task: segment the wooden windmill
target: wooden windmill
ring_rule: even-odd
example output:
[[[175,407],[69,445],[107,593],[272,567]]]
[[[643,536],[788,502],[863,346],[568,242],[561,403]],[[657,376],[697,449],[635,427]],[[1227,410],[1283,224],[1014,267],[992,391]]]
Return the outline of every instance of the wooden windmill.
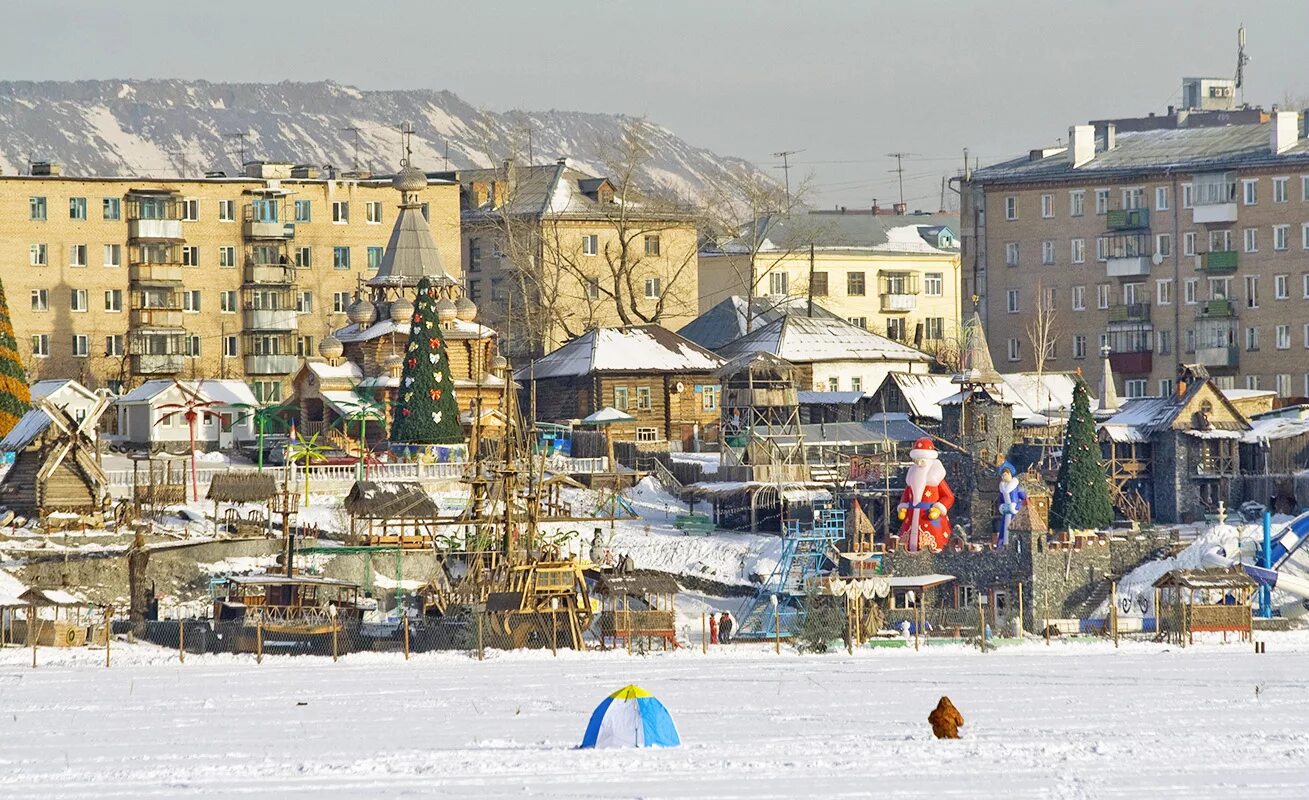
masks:
[[[111,400],[106,396],[102,396],[80,421],[69,412],[45,399],[38,400],[6,440],[6,447],[15,451],[15,462],[0,484],[0,503],[16,513],[45,518],[53,512],[93,513],[102,511],[109,502],[107,478],[99,462],[98,446],[95,431]]]

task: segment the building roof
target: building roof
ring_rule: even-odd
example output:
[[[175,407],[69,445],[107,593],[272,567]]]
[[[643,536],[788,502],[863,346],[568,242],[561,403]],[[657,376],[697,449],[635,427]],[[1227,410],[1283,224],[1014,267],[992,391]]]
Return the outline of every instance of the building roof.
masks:
[[[120,404],[148,403],[180,383],[184,390],[196,394],[203,399],[225,405],[246,405],[255,406],[259,404],[248,385],[242,381],[223,379],[208,379],[200,381],[177,381],[170,379],[157,379],[148,381],[115,401]]]
[[[808,317],[788,312],[770,323],[718,349],[722,356],[729,359],[745,353],[759,351],[780,357],[792,363],[804,363],[834,361],[866,361],[911,364],[927,364],[933,360],[925,353],[834,317]]]
[[[37,407],[28,410],[0,442],[0,452],[18,452],[35,440],[51,426],[52,420],[50,416],[44,409]]]
[[[580,424],[585,425],[603,425],[621,422],[628,422],[635,421],[635,417],[610,406],[606,406],[580,420]]]
[[[10,573],[4,570],[0,570],[0,607],[11,607],[25,605],[24,601],[20,599],[29,588]]]
[[[30,386],[30,392],[32,400],[48,397],[67,387],[76,394],[81,396],[90,401],[95,401],[96,397],[95,393],[77,381],[69,379],[50,379],[38,381]]]
[[[1269,442],[1309,434],[1309,407],[1304,405],[1283,408],[1250,417],[1251,430],[1242,435],[1242,442],[1248,444],[1265,444]],[[1,443],[0,449],[4,449]]]
[[[884,380],[895,384],[906,401],[912,416],[942,420],[940,402],[958,392],[958,388],[952,381],[950,376],[937,374],[916,374],[900,372],[890,372]]]
[[[799,252],[813,245],[816,250],[925,255],[958,255],[959,247],[955,232],[959,230],[959,216],[950,214],[878,215],[867,213],[844,214],[815,211],[802,211],[786,215],[765,215],[744,226],[736,237],[721,243],[708,254],[720,253],[726,255],[749,253],[754,242],[761,241],[760,252]]]
[[[259,503],[266,502],[278,494],[277,482],[273,472],[228,471],[215,473],[210,476],[210,484],[205,498],[217,502],[236,503]]]
[[[865,398],[866,394],[861,391],[818,391],[802,390],[797,392],[797,399],[800,404],[815,405],[854,405]]]
[[[358,518],[378,520],[421,519],[437,519],[440,515],[440,508],[418,482],[392,481],[356,481],[343,502],[343,506],[346,512]]]
[[[735,295],[725,299],[682,327],[677,333],[704,347],[713,350],[746,335],[746,298]],[[754,310],[752,330],[775,320],[787,312],[808,314],[808,299],[788,296],[755,298],[753,305]],[[813,316],[837,318],[836,315],[814,303]]]
[[[418,190],[427,185],[427,178],[422,172],[412,167],[405,167],[393,179],[393,185],[401,194],[400,210],[393,227],[376,274],[366,282],[371,286],[415,287],[425,276],[438,286],[452,286],[458,283],[444,268],[427,218],[423,215]]]
[[[598,372],[649,372],[658,373],[711,372],[718,369],[725,361],[720,356],[681,336],[658,325],[594,328],[534,362],[533,366],[520,368],[514,377],[518,380],[585,376]]]
[[[368,341],[392,334],[407,337],[410,329],[410,322],[397,323],[389,319],[384,319],[373,323],[362,325],[351,323],[333,333],[343,343]],[[441,323],[443,337],[448,340],[482,339],[497,336],[496,331],[477,322],[456,319]]]
[[[596,216],[606,213],[616,206],[613,202],[602,202],[599,190],[610,182],[606,179],[593,176],[572,167],[561,161],[553,164],[539,165],[511,164],[508,170],[503,166],[497,168],[460,170],[457,175],[470,204],[466,212],[472,215],[508,214],[537,216],[562,215]],[[474,183],[490,185],[500,183],[499,197],[489,191],[484,202],[473,206],[470,192]]]
[[[1205,387],[1212,385],[1208,380],[1194,380],[1187,383],[1184,394],[1175,392],[1167,396],[1132,399],[1126,402],[1120,410],[1099,427],[1110,440],[1118,442],[1146,442],[1157,432],[1170,428],[1188,405]],[[1214,422],[1212,428],[1234,437],[1250,430],[1251,426],[1220,390],[1215,389],[1213,393],[1240,423]],[[1225,434],[1217,433],[1218,438]]]
[[[1094,159],[1074,169],[1066,149],[1035,150],[1032,155],[984,167],[973,172],[971,178],[974,183],[997,183],[1006,184],[1054,181],[1088,181],[1124,178],[1166,170],[1187,173],[1283,165],[1294,167],[1309,165],[1309,140],[1301,138],[1286,151],[1275,155],[1270,148],[1270,136],[1275,120],[1267,123],[1117,133],[1115,149],[1105,151],[1103,136],[1097,141]]]
[[[805,424],[800,426],[804,442],[832,446],[848,446],[865,444],[900,443],[913,442],[930,434],[910,421],[907,415],[900,413],[873,414],[868,420],[857,422],[840,422]]]
[[[1189,589],[1209,589],[1222,590],[1238,588],[1256,588],[1259,584],[1238,567],[1229,569],[1223,568],[1186,570],[1177,569],[1169,571],[1154,582],[1153,588],[1177,587]]]

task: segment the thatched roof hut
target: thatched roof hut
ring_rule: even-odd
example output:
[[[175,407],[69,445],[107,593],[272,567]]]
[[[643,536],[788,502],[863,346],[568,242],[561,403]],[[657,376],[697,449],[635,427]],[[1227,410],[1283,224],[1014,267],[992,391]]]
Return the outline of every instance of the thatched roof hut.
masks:
[[[440,515],[439,507],[417,482],[390,481],[386,482],[370,481],[356,481],[344,501],[344,510],[355,518],[361,520],[436,520]]]
[[[212,474],[206,498],[217,503],[267,503],[279,493],[276,479],[272,473],[250,472],[227,472]]]

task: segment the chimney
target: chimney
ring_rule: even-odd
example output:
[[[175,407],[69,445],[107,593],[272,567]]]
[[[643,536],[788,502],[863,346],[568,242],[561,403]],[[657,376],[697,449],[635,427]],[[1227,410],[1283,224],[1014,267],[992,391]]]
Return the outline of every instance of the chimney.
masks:
[[[1299,113],[1292,111],[1278,111],[1272,113],[1270,140],[1271,153],[1275,155],[1283,153],[1295,145],[1299,138],[1300,128]]]
[[[62,171],[61,165],[55,162],[47,161],[34,161],[30,163],[30,174],[33,176],[60,176]]]
[[[485,205],[489,197],[489,187],[485,182],[479,181],[475,181],[471,183],[471,203],[472,207],[477,208]]]
[[[1105,124],[1105,151],[1112,151],[1116,146],[1116,123],[1110,122]]]
[[[907,204],[903,203],[894,203],[893,206],[893,213],[898,216],[906,214],[907,210]]]
[[[1093,160],[1095,153],[1095,140],[1094,125],[1074,125],[1069,128],[1069,153],[1072,166],[1076,168],[1085,165]]]
[[[1187,382],[1184,380],[1179,378],[1176,383],[1176,396],[1180,398],[1185,396],[1187,389]]]

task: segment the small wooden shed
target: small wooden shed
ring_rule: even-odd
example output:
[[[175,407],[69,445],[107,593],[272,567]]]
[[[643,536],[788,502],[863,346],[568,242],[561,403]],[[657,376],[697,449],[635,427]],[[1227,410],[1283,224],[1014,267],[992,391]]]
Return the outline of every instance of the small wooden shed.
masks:
[[[1185,646],[1192,643],[1194,632],[1221,632],[1225,641],[1229,632],[1238,633],[1242,642],[1252,639],[1252,597],[1259,584],[1237,567],[1229,569],[1171,570],[1152,584],[1159,592],[1156,611],[1160,630],[1166,641],[1173,641]]]
[[[344,509],[350,516],[351,543],[369,546],[398,546],[404,548],[430,548],[440,515],[440,508],[419,483],[410,481],[356,481],[344,501]]]
[[[85,602],[63,590],[31,588],[17,598],[29,608],[26,632],[26,643],[31,644],[35,635],[37,645],[59,647],[81,647],[86,645],[88,638],[89,620],[85,619],[82,613],[86,606]]]
[[[650,571],[637,571],[629,573],[605,573],[596,581],[594,591],[601,597],[600,631],[602,646],[607,638],[614,648],[620,639],[626,642],[643,639],[659,641],[664,649],[677,648],[675,598],[680,589],[675,579],[667,574]]]

